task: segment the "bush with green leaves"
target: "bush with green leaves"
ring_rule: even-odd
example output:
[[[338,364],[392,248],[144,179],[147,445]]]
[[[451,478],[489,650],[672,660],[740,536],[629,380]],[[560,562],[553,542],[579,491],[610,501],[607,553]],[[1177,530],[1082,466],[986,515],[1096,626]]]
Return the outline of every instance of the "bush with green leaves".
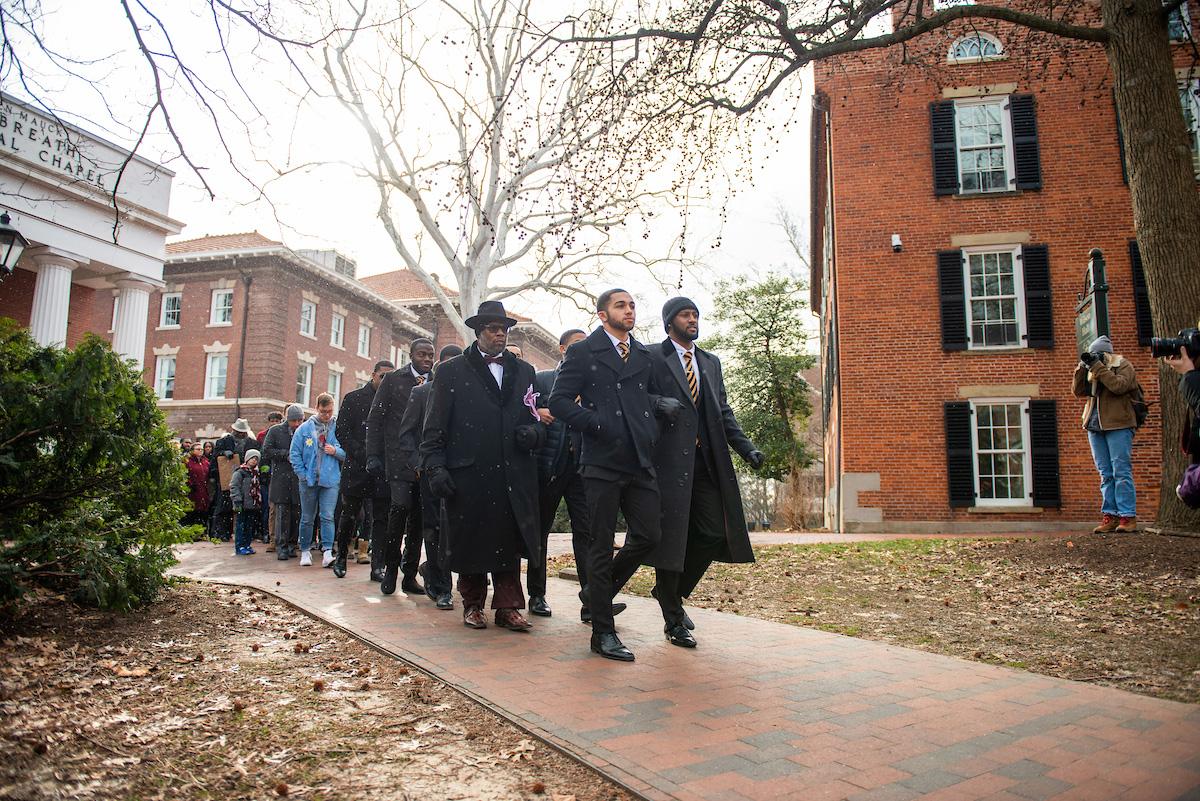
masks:
[[[136,369],[121,359],[104,340],[90,335],[73,350],[39,346],[13,319],[0,319],[0,615],[13,614],[26,590],[36,585],[67,593],[77,602],[109,609],[126,610],[153,601],[166,580],[165,571],[174,562],[170,546],[189,539],[191,532],[178,524],[187,507],[185,470],[180,453],[153,396]]]

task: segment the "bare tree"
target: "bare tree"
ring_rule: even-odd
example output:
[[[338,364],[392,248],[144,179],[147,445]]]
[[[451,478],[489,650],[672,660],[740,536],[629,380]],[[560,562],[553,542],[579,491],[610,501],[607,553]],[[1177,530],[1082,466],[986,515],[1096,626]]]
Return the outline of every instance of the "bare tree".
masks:
[[[322,68],[330,90],[367,136],[371,160],[360,167],[378,189],[378,217],[404,265],[423,280],[465,337],[472,337],[461,322],[485,299],[501,300],[537,289],[582,303],[592,297],[589,282],[607,262],[626,261],[648,269],[668,259],[643,257],[628,241],[647,231],[652,213],[645,202],[659,194],[645,188],[646,168],[629,161],[615,132],[629,101],[606,92],[608,61],[591,48],[551,49],[551,33],[536,33],[530,19],[532,0],[442,0],[409,10],[385,29],[362,33],[375,18],[364,1],[348,33],[324,48]],[[435,279],[433,265],[449,267],[460,292],[457,306]]]
[[[1003,25],[1007,31],[1025,31],[1030,40],[1059,50],[1056,58],[1044,58],[1041,68],[1070,70],[1073,54],[1102,47],[1112,74],[1112,89],[1123,135],[1129,186],[1155,331],[1163,334],[1196,324],[1196,298],[1200,297],[1200,206],[1175,69],[1185,59],[1194,78],[1200,55],[1193,40],[1173,49],[1168,34],[1169,18],[1184,9],[1183,0],[1019,0],[1003,5],[902,0],[665,0],[657,4],[640,2],[632,16],[616,15],[613,2],[598,3],[589,19],[606,29],[602,36],[580,28],[562,42],[608,45],[612,60],[611,92],[642,97],[646,114],[668,119],[746,115],[786,90],[784,85],[806,64],[843,55],[886,48],[901,48],[906,66],[941,28],[960,33],[985,25]],[[1184,464],[1176,446],[1183,423],[1183,407],[1174,379],[1164,371],[1162,377],[1164,482],[1157,522],[1165,527],[1193,527],[1197,519],[1176,499],[1173,484]]]

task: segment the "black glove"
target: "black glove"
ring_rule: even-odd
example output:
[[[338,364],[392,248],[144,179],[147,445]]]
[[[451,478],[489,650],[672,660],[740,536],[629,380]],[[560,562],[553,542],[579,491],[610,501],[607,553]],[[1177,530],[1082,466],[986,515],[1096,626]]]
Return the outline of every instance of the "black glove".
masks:
[[[366,462],[366,471],[373,477],[382,479],[384,476],[384,465],[382,460],[376,456],[369,456]]]
[[[683,403],[676,399],[664,396],[658,399],[654,409],[655,415],[662,418],[669,423],[674,423],[684,407]]]
[[[1080,354],[1080,361],[1090,368],[1094,363],[1100,359],[1098,354],[1089,351],[1085,351]]]
[[[544,433],[541,429],[541,425],[524,425],[516,428],[514,437],[517,447],[525,451],[532,451],[538,448],[544,439]]]
[[[430,490],[435,497],[442,499],[447,499],[453,497],[456,492],[456,488],[452,479],[447,470],[441,467],[435,467],[428,470],[426,474]]]
[[[747,462],[753,470],[758,471],[762,466],[765,460],[765,456],[761,451],[754,449],[747,455],[746,460]]]
[[[234,451],[230,450],[226,450],[222,455],[226,458],[232,458],[234,455]]]

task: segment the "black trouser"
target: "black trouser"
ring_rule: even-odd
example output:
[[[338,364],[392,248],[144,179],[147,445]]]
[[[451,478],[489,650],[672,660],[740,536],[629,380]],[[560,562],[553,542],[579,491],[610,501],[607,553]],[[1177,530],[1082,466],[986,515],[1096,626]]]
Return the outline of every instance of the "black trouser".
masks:
[[[407,579],[415,577],[418,571],[422,543],[421,516],[419,491],[414,482],[404,481],[392,481],[389,485],[391,494],[386,536],[382,551],[385,566],[399,566],[403,577]],[[372,548],[378,547],[379,543],[373,543]]]
[[[388,498],[355,496],[341,493],[339,500],[340,514],[337,520],[337,527],[335,547],[335,555],[345,558],[351,540],[358,526],[360,510],[363,512],[363,538],[369,539],[374,538],[377,529],[382,536],[388,520],[390,502]]]
[[[294,551],[298,550],[299,530],[299,523],[301,512],[299,504],[283,502],[273,503],[275,510],[275,530],[273,534],[277,551],[286,547]],[[280,493],[287,499],[287,493]]]
[[[685,557],[682,571],[656,569],[656,593],[667,627],[682,625],[684,613],[681,600],[689,596],[712,562],[726,546],[724,510],[719,489],[714,481],[702,451],[698,447],[690,503]]]
[[[419,490],[426,495],[422,507],[421,523],[425,547],[425,561],[420,572],[425,580],[425,586],[428,592],[436,596],[450,594],[453,588],[452,572],[444,566],[444,560],[440,546],[441,522],[440,512],[442,503],[439,499],[434,499],[429,490],[427,481],[422,478]],[[434,503],[430,504],[427,499],[433,499]]]
[[[572,545],[580,586],[586,586],[587,563],[590,541],[587,497],[583,481],[573,466],[540,490],[539,507],[541,530],[541,559],[539,564],[529,563],[527,575],[527,588],[530,597],[545,597],[547,584],[547,556],[548,538],[561,500],[565,497],[572,531]]]
[[[656,481],[650,473],[644,471],[638,475],[620,474],[612,478],[583,477],[589,507],[591,540],[588,559],[586,597],[591,611],[593,633],[613,633],[615,628],[611,607],[612,600],[638,569],[646,555],[657,546],[661,538],[660,497]],[[618,509],[624,513],[628,528],[624,546],[613,556],[615,526]]]

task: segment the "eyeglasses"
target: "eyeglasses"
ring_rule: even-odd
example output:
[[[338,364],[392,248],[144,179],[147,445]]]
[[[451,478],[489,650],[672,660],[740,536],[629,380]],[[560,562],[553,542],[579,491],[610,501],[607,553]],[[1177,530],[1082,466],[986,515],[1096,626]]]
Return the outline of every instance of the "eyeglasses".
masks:
[[[508,331],[508,326],[502,323],[491,323],[493,324],[488,324],[482,327],[482,331],[489,333],[499,333]]]

